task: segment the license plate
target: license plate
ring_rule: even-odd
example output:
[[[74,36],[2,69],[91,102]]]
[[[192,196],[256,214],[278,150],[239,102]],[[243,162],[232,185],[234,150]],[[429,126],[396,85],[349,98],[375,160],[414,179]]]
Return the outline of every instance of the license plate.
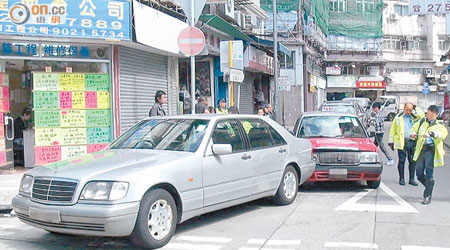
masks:
[[[347,178],[347,169],[330,169],[329,172],[329,178],[334,179],[343,179]]]
[[[58,223],[61,222],[60,213],[59,211],[51,210],[46,210],[30,207],[29,210],[29,217],[36,220],[54,223]]]

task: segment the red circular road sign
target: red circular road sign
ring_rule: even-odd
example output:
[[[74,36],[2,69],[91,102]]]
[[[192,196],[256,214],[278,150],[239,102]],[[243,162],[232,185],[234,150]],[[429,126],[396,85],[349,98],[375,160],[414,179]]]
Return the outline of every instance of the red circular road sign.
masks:
[[[195,27],[189,27],[182,30],[178,37],[178,44],[180,51],[189,56],[194,56],[200,53],[203,49],[205,45],[205,38],[203,32],[199,29]]]

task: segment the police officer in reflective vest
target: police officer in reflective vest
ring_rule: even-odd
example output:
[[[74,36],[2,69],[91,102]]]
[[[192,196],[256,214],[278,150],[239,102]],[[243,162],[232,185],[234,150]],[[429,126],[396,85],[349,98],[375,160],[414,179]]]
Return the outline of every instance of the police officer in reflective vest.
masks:
[[[413,124],[421,119],[425,116],[422,110],[411,103],[406,103],[404,107],[403,113],[398,114],[394,119],[390,130],[389,141],[389,145],[392,150],[397,149],[398,153],[398,161],[399,183],[401,185],[405,185],[405,181],[404,172],[405,167],[406,159],[408,159],[409,166],[409,184],[416,186],[418,185],[415,181],[415,164],[413,160],[413,155],[414,151],[415,141],[411,140],[409,135]]]
[[[414,124],[411,130],[410,137],[417,141],[414,156],[414,161],[416,161],[417,177],[418,179],[425,187],[422,204],[427,205],[431,203],[432,193],[435,181],[433,177],[434,167],[444,166],[444,158],[445,152],[443,142],[447,136],[448,132],[445,126],[441,122],[437,120],[439,113],[439,109],[436,105],[432,105],[428,108],[427,119],[424,118]]]

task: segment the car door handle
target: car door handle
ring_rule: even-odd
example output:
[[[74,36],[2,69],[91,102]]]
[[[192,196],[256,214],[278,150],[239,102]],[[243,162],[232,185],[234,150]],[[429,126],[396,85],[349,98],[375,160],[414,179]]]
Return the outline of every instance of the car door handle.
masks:
[[[287,152],[287,150],[283,148],[284,149],[280,149],[279,152],[281,154],[283,154]]]
[[[251,155],[244,155],[240,158],[243,160],[250,160],[252,158]]]

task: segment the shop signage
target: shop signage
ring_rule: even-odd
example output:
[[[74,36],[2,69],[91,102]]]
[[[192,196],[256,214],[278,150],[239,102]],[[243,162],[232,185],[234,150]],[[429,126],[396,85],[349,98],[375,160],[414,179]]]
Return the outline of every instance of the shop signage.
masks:
[[[328,76],[327,79],[327,87],[330,88],[356,88],[356,77],[354,76]]]
[[[36,43],[14,43],[7,41],[3,41],[5,42],[1,42],[0,55],[3,56],[33,57],[52,57],[67,58],[104,59],[109,57],[108,46],[98,46],[94,47],[73,45],[69,44],[58,44]]]
[[[222,41],[226,41],[231,39],[231,37],[222,35],[217,32],[213,31],[214,30],[207,28],[209,27],[204,27],[202,30],[205,37],[206,48],[208,49],[210,55],[211,54],[220,55],[220,42]]]
[[[319,89],[326,89],[326,80],[320,77],[317,77],[317,85]]]
[[[410,0],[409,3],[409,13],[412,15],[437,14],[449,14],[450,12],[450,2],[447,0]]]
[[[385,81],[357,81],[357,88],[360,89],[384,89],[386,88],[386,84]]]
[[[294,84],[295,86],[295,71],[292,69],[280,69],[280,75],[278,78],[278,82],[277,84],[278,90],[283,91],[291,91],[291,88]]]
[[[341,75],[341,68],[338,66],[328,66],[330,67],[326,67],[326,75]]]
[[[229,81],[230,80],[232,82],[243,82],[244,80],[244,72],[242,70],[230,69]]]
[[[299,0],[278,0],[276,4],[277,11],[282,12],[298,11],[300,7],[299,6]],[[261,8],[262,8],[265,10],[273,10],[273,0],[261,0],[260,3]]]
[[[268,69],[267,61],[266,57],[268,57],[266,53],[263,51],[251,46],[248,46],[244,54],[244,67],[250,71],[267,73]]]
[[[0,0],[0,34],[13,35],[36,36],[63,37],[124,40],[130,40],[130,0],[115,0],[111,1],[105,0],[57,0],[24,1],[18,0]]]

